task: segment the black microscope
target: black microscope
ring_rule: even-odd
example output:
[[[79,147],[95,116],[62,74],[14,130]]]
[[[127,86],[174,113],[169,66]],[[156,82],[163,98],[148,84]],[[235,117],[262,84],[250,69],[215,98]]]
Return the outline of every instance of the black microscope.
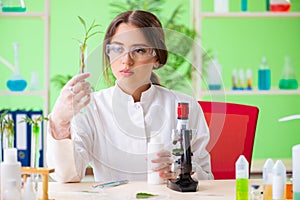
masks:
[[[178,171],[178,175],[176,179],[168,179],[167,185],[170,189],[181,192],[193,192],[197,191],[198,185],[198,181],[194,180],[191,176],[192,168],[192,155],[191,148],[192,130],[188,126],[189,104],[184,102],[179,102],[177,109],[177,117],[178,121],[177,128],[173,130],[172,135],[173,144],[176,147],[172,150],[172,154],[177,158],[173,164],[173,171]]]

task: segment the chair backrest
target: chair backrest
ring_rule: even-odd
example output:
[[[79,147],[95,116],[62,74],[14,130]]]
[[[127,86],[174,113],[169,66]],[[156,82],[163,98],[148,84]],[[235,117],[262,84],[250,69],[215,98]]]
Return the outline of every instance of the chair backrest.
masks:
[[[210,132],[210,140],[207,146],[207,149],[211,156],[211,163],[212,169],[215,179],[235,179],[235,163],[240,155],[244,155],[249,163],[249,174],[252,158],[252,154],[254,142],[257,120],[259,111],[257,107],[253,106],[222,102],[211,102],[199,101],[205,116]]]

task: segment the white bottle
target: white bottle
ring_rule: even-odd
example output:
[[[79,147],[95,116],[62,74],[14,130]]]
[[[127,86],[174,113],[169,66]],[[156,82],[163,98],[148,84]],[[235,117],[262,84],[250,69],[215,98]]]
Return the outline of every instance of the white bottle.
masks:
[[[6,181],[6,184],[5,189],[2,195],[2,200],[21,200],[21,195],[20,190],[17,185],[17,181],[13,179],[10,179]]]
[[[34,187],[30,177],[28,177],[25,184],[24,183],[23,199],[24,200],[36,200],[37,198],[36,192],[35,191],[33,187]]]
[[[273,168],[273,172],[272,187],[272,199],[275,200],[280,200],[284,199],[284,193],[286,181],[286,169],[284,165],[281,160],[277,160]]]
[[[161,137],[158,132],[151,132],[151,136],[150,141],[148,144],[148,156],[147,160],[148,164],[148,173],[147,180],[149,184],[162,184],[163,182],[163,180],[159,175],[160,172],[153,171],[153,168],[159,167],[160,164],[150,162],[154,159],[156,159],[158,158],[157,153],[165,148],[162,142]]]
[[[267,159],[264,164],[263,169],[263,175],[262,173],[263,179],[263,193],[264,199],[272,199],[272,184],[273,172],[272,172],[274,165],[274,163],[272,159]]]
[[[293,181],[293,195],[295,200],[299,199],[300,197],[300,170],[299,165],[300,167],[300,144],[299,144],[292,147],[292,163]]]
[[[207,78],[207,82],[209,90],[220,90],[221,88],[222,83],[222,79],[221,66],[217,58],[217,56],[215,56],[212,60],[208,66]]]
[[[214,0],[214,12],[220,13],[224,13],[229,11],[229,0]]]
[[[236,200],[241,200],[248,199],[248,188],[249,170],[249,165],[247,160],[244,155],[240,155],[238,159],[235,164],[236,182]]]
[[[7,148],[9,149],[4,149],[4,160],[1,164],[1,191],[4,195],[5,190],[6,192],[9,186],[12,186],[13,183],[7,183],[10,181],[15,181],[16,188],[16,196],[20,196],[21,190],[21,163],[17,161],[17,149],[15,148]]]

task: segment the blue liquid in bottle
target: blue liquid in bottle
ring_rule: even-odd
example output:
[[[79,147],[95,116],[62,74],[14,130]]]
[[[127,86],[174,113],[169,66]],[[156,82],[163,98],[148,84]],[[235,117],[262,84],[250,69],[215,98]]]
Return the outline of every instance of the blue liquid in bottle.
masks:
[[[248,7],[247,9],[247,0],[241,0],[241,10],[243,11],[247,11]]]
[[[271,86],[271,72],[266,62],[266,58],[264,56],[262,59],[262,63],[260,69],[258,71],[258,89],[261,90],[270,90]]]

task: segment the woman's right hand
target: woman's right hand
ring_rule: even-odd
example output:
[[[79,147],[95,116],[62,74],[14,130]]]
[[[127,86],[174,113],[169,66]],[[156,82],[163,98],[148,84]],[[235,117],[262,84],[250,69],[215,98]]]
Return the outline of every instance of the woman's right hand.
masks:
[[[70,137],[70,123],[73,116],[75,115],[84,107],[90,102],[90,97],[91,91],[90,83],[85,80],[91,75],[88,73],[82,73],[84,74],[79,74],[70,79],[62,89],[58,98],[53,108],[52,112],[50,116],[50,121],[52,129],[52,134],[55,139],[62,139]]]

